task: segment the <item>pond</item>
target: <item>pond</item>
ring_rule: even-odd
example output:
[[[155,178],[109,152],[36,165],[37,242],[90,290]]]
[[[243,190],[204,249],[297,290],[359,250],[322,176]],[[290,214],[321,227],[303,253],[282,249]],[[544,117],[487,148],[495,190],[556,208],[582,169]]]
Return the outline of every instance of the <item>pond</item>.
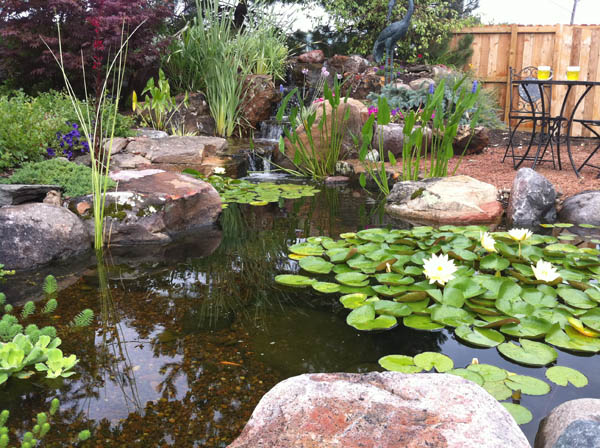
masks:
[[[433,332],[413,330],[402,325],[383,333],[360,333],[345,323],[348,311],[341,306],[338,294],[323,295],[309,288],[296,290],[275,284],[274,276],[294,270],[297,262],[288,258],[287,246],[310,236],[327,235],[337,238],[341,233],[391,224],[376,203],[359,190],[323,188],[317,195],[258,207],[230,204],[221,217],[220,226],[193,234],[168,247],[107,252],[105,264],[98,266],[87,259],[49,269],[64,283],[73,283],[59,293],[59,307],[52,315],[31,322],[57,326],[64,352],[79,357],[78,375],[65,380],[10,380],[9,387],[0,388],[0,404],[11,411],[10,426],[19,430],[27,429],[32,417],[45,410],[56,395],[62,404],[45,446],[68,446],[80,430],[91,429],[94,437],[81,446],[135,446],[225,447],[238,436],[261,397],[276,383],[291,376],[309,372],[364,372],[381,369],[377,359],[390,354],[414,355],[428,350],[449,355],[457,367],[467,366],[473,358],[516,372],[544,379],[544,369],[523,367],[504,359],[496,349],[477,349],[458,342],[450,329]],[[578,369],[589,378],[589,386],[582,388],[552,386],[551,394],[540,397],[523,395],[521,403],[533,412],[533,421],[521,427],[532,443],[540,420],[554,407],[567,400],[593,396],[600,386],[592,358],[560,352],[560,364]],[[39,293],[44,271],[0,285],[12,303],[21,303]],[[76,329],[65,325],[83,308],[93,308],[96,318],[91,327]]]

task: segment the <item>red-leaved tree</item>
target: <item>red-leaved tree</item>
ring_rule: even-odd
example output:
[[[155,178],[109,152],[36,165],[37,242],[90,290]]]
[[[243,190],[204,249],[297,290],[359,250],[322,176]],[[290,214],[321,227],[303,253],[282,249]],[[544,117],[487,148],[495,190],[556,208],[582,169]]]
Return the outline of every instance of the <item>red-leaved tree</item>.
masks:
[[[127,68],[143,71],[149,67],[158,66],[160,53],[167,45],[167,38],[159,33],[174,11],[174,0],[2,0],[0,7],[0,70],[4,76],[14,80],[17,85],[28,90],[34,89],[61,88],[63,84],[62,77],[54,60],[44,41],[58,54],[57,22],[60,23],[64,64],[76,90],[82,90],[82,53],[90,88],[94,84],[95,71],[102,70],[104,65],[120,46],[122,26],[125,22],[125,33],[130,32],[144,22],[130,40],[127,61]]]

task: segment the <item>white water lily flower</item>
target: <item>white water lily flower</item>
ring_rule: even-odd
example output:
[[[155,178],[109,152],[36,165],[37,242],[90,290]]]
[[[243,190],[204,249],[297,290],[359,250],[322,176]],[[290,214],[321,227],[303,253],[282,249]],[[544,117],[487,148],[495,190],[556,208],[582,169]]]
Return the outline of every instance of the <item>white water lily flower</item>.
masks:
[[[214,174],[221,175],[221,174],[225,174],[225,168],[221,167],[215,167],[213,170]]]
[[[551,282],[555,280],[560,277],[560,276],[555,267],[549,262],[540,259],[534,267],[532,264],[532,269],[537,280],[548,282]]]
[[[484,233],[480,233],[480,240],[482,247],[488,251],[489,252],[498,252],[495,248],[495,239],[487,232],[482,232]]]
[[[457,270],[453,260],[449,260],[447,254],[438,256],[434,254],[428,259],[423,260],[424,262],[424,275],[428,278],[430,283],[434,283],[436,282],[443,286],[449,281],[454,278],[454,274]]]
[[[530,230],[523,228],[519,229],[512,229],[508,232],[510,237],[514,240],[520,242],[529,239],[533,234]]]

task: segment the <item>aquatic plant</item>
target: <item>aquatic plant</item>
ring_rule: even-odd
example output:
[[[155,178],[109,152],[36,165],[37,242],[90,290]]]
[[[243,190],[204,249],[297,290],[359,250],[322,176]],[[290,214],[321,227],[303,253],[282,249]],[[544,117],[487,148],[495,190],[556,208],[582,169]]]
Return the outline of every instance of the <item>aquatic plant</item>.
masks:
[[[94,318],[94,314],[93,310],[89,309],[85,309],[75,316],[69,325],[73,327],[84,327],[88,326],[92,323]]]
[[[276,283],[342,294],[339,302],[351,311],[347,318],[348,324],[362,331],[393,329],[401,318],[405,326],[419,330],[434,331],[447,327],[453,328],[457,338],[482,347],[496,347],[503,356],[517,363],[533,366],[543,366],[552,363],[559,356],[553,347],[583,353],[600,353],[600,267],[598,262],[599,250],[562,243],[554,236],[533,234],[516,240],[507,232],[491,232],[483,226],[444,226],[437,229],[430,227],[416,227],[410,230],[368,229],[342,235],[337,241],[327,237],[313,237],[289,247],[292,259],[299,259],[303,274],[275,276]],[[428,282],[426,262],[435,255],[447,257],[458,267],[444,285]],[[534,271],[541,260],[551,264],[559,278],[537,278]],[[481,245],[481,235],[486,232],[494,239],[496,252],[490,252]],[[505,336],[518,338],[518,344],[505,341]],[[529,339],[544,339],[540,343]],[[323,283],[332,283],[324,289]]]
[[[43,290],[46,295],[48,296],[52,295],[56,293],[58,289],[58,286],[56,278],[52,275],[48,275],[44,280],[43,286]]]

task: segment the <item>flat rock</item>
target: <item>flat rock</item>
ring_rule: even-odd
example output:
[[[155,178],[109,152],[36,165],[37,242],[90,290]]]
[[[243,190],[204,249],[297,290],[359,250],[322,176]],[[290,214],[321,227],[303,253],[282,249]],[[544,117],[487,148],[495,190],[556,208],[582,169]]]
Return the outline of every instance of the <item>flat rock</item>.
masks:
[[[0,207],[11,205],[16,205],[28,202],[42,202],[48,193],[53,190],[61,190],[61,186],[51,185],[38,185],[16,184],[0,184]]]
[[[467,176],[455,176],[443,178],[435,178],[418,181],[406,181],[396,183],[387,199],[386,212],[394,218],[421,224],[446,224],[459,225],[482,224],[499,224],[503,211],[502,205],[497,199],[497,191],[494,186],[477,180]]]
[[[35,268],[55,260],[68,259],[91,248],[91,237],[83,222],[73,213],[63,207],[41,203],[30,203],[0,208],[0,259],[7,269],[25,270]]]
[[[537,230],[542,223],[551,224],[556,221],[557,215],[555,204],[556,200],[556,192],[551,182],[543,176],[530,168],[520,168],[514,179],[507,210],[507,224],[509,228],[525,228]]]
[[[298,57],[298,61],[300,62],[307,63],[320,63],[324,62],[325,58],[324,52],[321,50],[316,49],[318,50],[313,50],[302,54]]]
[[[141,171],[123,171],[113,174],[113,178],[119,179],[119,192],[108,193],[106,198],[105,215],[105,227],[110,230],[110,244],[117,246],[151,243],[168,243],[181,234],[199,228],[215,224],[222,209],[220,196],[210,184],[182,174],[157,170],[145,170]],[[91,207],[92,200],[89,195],[71,200],[68,207],[85,219],[91,218]],[[88,225],[93,233],[93,220],[88,219]]]
[[[435,84],[434,80],[430,78],[421,78],[413,80],[409,84],[409,86],[414,90],[424,89],[429,88],[430,85]]]
[[[440,374],[404,374],[393,372],[374,372],[366,374],[332,373],[328,374],[306,374],[288,379],[278,384],[262,398],[240,436],[228,447],[233,448],[413,448],[419,447],[452,448],[472,448],[491,447],[529,448],[527,440],[513,419],[500,404],[476,384],[455,376]]]
[[[559,221],[565,223],[600,225],[600,191],[596,190],[594,191],[585,191],[570,197],[565,200],[558,216]]]
[[[568,401],[556,407],[541,421],[534,445],[535,448],[596,448],[600,446],[600,399],[585,398]]]
[[[166,138],[169,136],[166,132],[158,130],[152,129],[136,129],[136,135],[139,137],[154,138]]]

